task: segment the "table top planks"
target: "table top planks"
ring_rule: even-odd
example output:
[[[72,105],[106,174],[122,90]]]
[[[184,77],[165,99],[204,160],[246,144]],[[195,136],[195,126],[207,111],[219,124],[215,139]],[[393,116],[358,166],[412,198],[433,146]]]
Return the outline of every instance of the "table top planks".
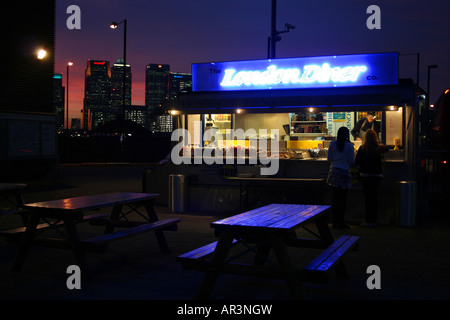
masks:
[[[286,204],[272,204],[252,210],[211,223],[211,227],[217,230],[236,229],[253,229],[289,231],[296,228],[300,225],[318,216],[331,207],[327,205],[308,205]]]
[[[24,207],[29,209],[64,210],[72,211],[75,210],[80,210],[97,209],[125,203],[144,201],[156,198],[160,195],[159,194],[145,193],[135,193],[116,192],[112,193],[84,196],[47,201],[25,204]]]

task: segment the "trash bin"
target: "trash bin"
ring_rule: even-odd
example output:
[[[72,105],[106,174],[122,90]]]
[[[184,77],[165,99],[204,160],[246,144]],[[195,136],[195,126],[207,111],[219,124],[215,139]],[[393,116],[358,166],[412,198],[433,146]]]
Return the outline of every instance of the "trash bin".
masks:
[[[178,174],[169,175],[169,212],[184,212],[185,198],[185,179],[184,175]]]
[[[397,224],[398,226],[407,227],[412,227],[416,226],[417,220],[417,183],[414,181],[398,181],[396,184],[396,202]]]

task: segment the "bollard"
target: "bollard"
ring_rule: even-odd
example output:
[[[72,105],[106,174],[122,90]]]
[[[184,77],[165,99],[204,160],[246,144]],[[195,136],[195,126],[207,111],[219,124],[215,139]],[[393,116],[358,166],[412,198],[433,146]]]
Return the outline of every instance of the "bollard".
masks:
[[[178,174],[169,175],[169,212],[184,212],[185,196],[185,179],[184,175]]]
[[[396,184],[396,203],[397,225],[403,227],[415,227],[417,222],[417,183],[414,181],[398,181]]]

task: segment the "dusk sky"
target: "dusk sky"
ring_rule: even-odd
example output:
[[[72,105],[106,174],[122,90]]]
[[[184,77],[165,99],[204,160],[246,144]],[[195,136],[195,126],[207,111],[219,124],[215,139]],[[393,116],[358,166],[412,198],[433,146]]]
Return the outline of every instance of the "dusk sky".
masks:
[[[69,112],[71,117],[79,117],[84,95],[84,73],[88,59],[108,60],[112,64],[123,55],[123,24],[114,30],[108,28],[111,22],[127,19],[127,62],[132,66],[132,105],[145,105],[145,66],[150,63],[169,64],[172,72],[191,72],[191,63],[237,60],[267,59],[267,39],[270,34],[271,20],[271,0],[128,0],[83,0],[79,1],[57,0],[56,24],[55,73],[64,73],[64,86],[67,61],[71,60],[75,64],[70,68]],[[295,26],[295,30],[281,35],[282,40],[276,44],[277,58],[399,51],[399,77],[416,79],[416,55],[402,55],[420,53],[420,75],[419,84],[425,91],[427,86],[427,65],[437,64],[439,68],[431,70],[431,103],[435,102],[441,92],[450,85],[450,1],[446,0],[369,0],[277,0],[277,30],[282,31],[286,22]],[[65,24],[70,15],[65,12],[70,5],[78,5],[81,10],[81,30],[69,30]],[[381,10],[381,29],[369,30],[365,24],[370,15],[366,11],[369,5],[378,5]]]

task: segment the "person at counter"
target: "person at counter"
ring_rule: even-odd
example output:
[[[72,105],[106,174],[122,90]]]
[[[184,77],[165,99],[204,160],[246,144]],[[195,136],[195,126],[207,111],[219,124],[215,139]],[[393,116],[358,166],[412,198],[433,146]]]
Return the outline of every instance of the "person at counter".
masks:
[[[375,113],[373,112],[367,112],[367,114],[365,118],[359,120],[351,131],[351,133],[355,140],[360,141],[362,141],[367,130],[371,129],[375,131],[377,135],[380,133],[380,124],[379,122],[375,120]]]
[[[352,186],[352,182],[350,170],[350,166],[354,163],[355,158],[354,147],[349,138],[350,134],[347,127],[340,127],[337,134],[337,139],[331,142],[328,151],[328,160],[331,164],[327,180],[327,184],[333,189],[332,206],[332,220],[334,228],[343,229],[349,228],[349,226],[344,223],[345,217],[347,192]]]
[[[365,200],[365,221],[360,226],[367,227],[375,227],[377,219],[378,199],[378,189],[383,176],[382,171],[382,161],[383,153],[387,152],[387,147],[379,143],[377,134],[374,130],[368,129],[364,137],[363,143],[356,153],[355,164],[359,167],[360,179],[363,188]]]

